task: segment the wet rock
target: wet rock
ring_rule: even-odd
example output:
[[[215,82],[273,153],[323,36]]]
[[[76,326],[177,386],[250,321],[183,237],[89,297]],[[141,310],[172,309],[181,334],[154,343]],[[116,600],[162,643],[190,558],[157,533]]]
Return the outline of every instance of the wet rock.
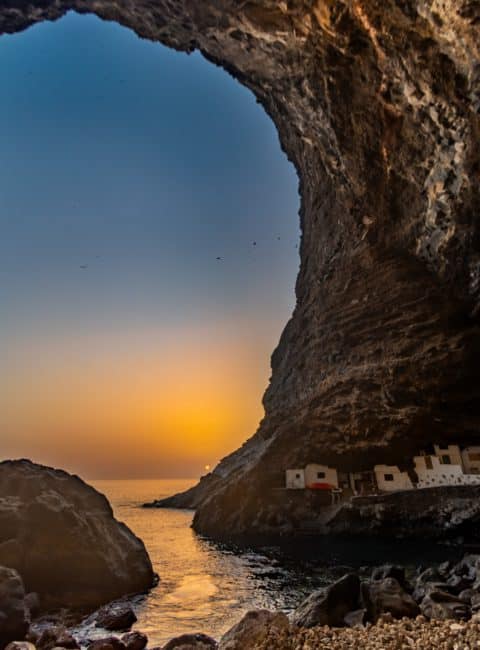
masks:
[[[467,604],[453,595],[446,592],[438,591],[432,591],[426,595],[420,604],[420,608],[422,612],[427,618],[432,619],[448,620],[449,619],[464,620],[469,618],[471,613]]]
[[[147,636],[143,633],[139,631],[135,631],[122,635],[121,640],[125,645],[127,650],[143,650],[147,646],[148,640]]]
[[[96,626],[111,631],[121,631],[131,629],[129,628],[138,620],[132,607],[129,603],[121,602],[114,602],[116,603],[111,603],[97,612],[96,617]]]
[[[219,645],[219,650],[246,650],[249,648],[261,643],[265,638],[290,629],[290,623],[286,615],[280,612],[271,612],[267,610],[255,610],[249,612],[221,638]]]
[[[93,641],[87,646],[87,650],[126,650],[126,647],[122,641],[116,637],[112,636],[107,637]]]
[[[420,611],[417,604],[410,594],[408,594],[394,578],[387,578],[382,580],[366,582],[362,583],[361,588],[362,598],[366,608],[370,620],[377,621],[383,615],[387,613],[391,614],[394,618],[411,617],[415,617]]]
[[[81,647],[80,645],[70,632],[65,627],[60,625],[61,626],[50,626],[41,631],[40,635],[38,636],[35,644],[38,650],[52,650],[56,647],[62,647],[71,650],[75,650]]]
[[[23,640],[28,630],[30,622],[30,615],[25,603],[25,592],[22,580],[18,573],[13,569],[0,566],[0,650],[13,641]]]
[[[162,650],[207,650],[216,649],[218,646],[217,642],[212,638],[204,634],[199,633],[195,634],[185,634],[170,640],[167,644],[163,646]]]
[[[155,578],[150,560],[143,544],[125,525],[115,520],[111,507],[106,498],[79,478],[68,473],[22,460],[0,462],[0,519],[3,531],[8,531],[7,539],[0,544],[0,562],[18,569],[28,591],[38,592],[43,610],[61,607],[92,609],[126,594],[145,591],[154,584]]]
[[[323,625],[340,626],[344,624],[344,617],[350,612],[359,608],[360,580],[356,574],[347,574],[336,582],[311,594],[295,611],[292,618],[292,622],[301,627],[312,627],[316,625]]]

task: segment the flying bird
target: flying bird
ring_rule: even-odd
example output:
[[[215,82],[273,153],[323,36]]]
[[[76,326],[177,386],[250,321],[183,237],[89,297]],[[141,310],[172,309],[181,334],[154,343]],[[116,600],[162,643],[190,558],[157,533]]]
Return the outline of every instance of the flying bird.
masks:
[[[217,255],[216,260],[221,261],[222,259],[219,255],[218,257]]]
[[[88,265],[80,265],[80,269],[84,270],[88,268]]]
[[[257,244],[257,243],[255,240],[253,243],[253,246],[256,246]]]

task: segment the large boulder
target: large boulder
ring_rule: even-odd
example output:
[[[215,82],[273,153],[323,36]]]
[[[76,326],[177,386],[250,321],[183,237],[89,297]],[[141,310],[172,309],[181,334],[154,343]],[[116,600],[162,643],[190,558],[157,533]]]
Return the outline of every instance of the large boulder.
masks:
[[[344,618],[350,612],[359,609],[360,581],[356,574],[347,574],[339,580],[327,587],[316,591],[303,601],[295,611],[292,619],[293,623],[301,627],[312,627],[318,625],[340,626],[344,625]]]
[[[143,542],[133,534],[128,527],[114,518],[112,508],[105,497],[78,477],[63,471],[41,466],[26,460],[0,462],[0,563],[15,568],[22,576],[26,589],[39,593],[42,608],[63,606],[73,608],[93,608],[127,594],[147,591],[155,583],[155,575]]]
[[[396,579],[392,578],[387,578],[377,581],[364,582],[361,586],[362,598],[368,613],[369,618],[376,622],[382,614],[391,614],[394,618],[413,617],[420,613],[419,607],[411,595],[406,592]]]
[[[0,566],[0,649],[2,649],[11,642],[23,640],[28,630],[29,624],[29,612],[25,603],[25,592],[23,583],[17,572],[13,569]],[[0,535],[2,530],[0,525]]]

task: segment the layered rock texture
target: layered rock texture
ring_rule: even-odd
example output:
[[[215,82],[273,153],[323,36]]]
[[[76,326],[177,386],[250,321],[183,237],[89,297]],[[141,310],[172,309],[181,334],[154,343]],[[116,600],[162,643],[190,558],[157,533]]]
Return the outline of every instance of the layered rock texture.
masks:
[[[480,4],[475,0],[126,0],[43,0],[39,2],[5,0],[0,7],[0,32],[15,32],[40,20],[58,18],[71,8],[117,21],[134,29],[140,35],[188,52],[197,48],[251,89],[276,124],[283,149],[298,171],[301,197],[301,267],[296,287],[297,305],[272,358],[272,379],[264,398],[265,417],[254,437],[240,450],[221,463],[196,491],[177,500],[178,505],[197,507],[196,529],[216,536],[222,531],[245,533],[276,521],[271,488],[282,485],[284,469],[320,459],[346,470],[363,469],[377,461],[396,462],[432,441],[480,441],[480,344],[478,320],[480,312],[479,182],[480,178]]]
[[[127,594],[145,591],[154,584],[155,578],[150,560],[143,544],[125,525],[117,521],[106,498],[79,478],[62,471],[40,466],[27,461],[8,461],[0,463],[0,565],[13,568],[22,576],[26,591],[38,592],[43,610],[52,607],[91,608]]]

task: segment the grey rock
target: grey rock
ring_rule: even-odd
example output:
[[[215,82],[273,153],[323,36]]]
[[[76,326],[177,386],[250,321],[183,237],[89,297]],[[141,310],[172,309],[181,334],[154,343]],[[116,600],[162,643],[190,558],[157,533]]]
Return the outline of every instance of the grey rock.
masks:
[[[147,635],[139,631],[135,631],[122,635],[121,640],[124,644],[127,650],[143,650],[147,646],[148,640]]]
[[[366,621],[366,617],[367,611],[365,608],[362,608],[357,610],[349,612],[344,616],[344,622],[347,627],[354,627],[363,626]]]
[[[87,646],[87,650],[126,650],[126,647],[122,641],[116,637],[112,636],[107,637],[93,641]]]
[[[440,591],[432,591],[422,600],[420,607],[422,614],[428,618],[433,619],[447,620],[449,619],[462,620],[469,619],[471,612],[467,604],[451,594]]]
[[[196,634],[185,634],[172,639],[163,646],[162,650],[208,650],[215,649],[219,646],[213,638],[201,633]]]
[[[360,581],[356,574],[347,574],[338,581],[327,587],[314,592],[299,605],[292,617],[292,623],[302,627],[312,627],[318,625],[343,626],[345,617],[349,612],[359,609]]]
[[[115,602],[107,605],[97,612],[96,617],[96,626],[101,627],[109,631],[121,631],[130,629],[131,627],[137,620],[135,613],[131,605],[125,602]]]
[[[8,531],[8,539],[0,544],[0,562],[18,570],[28,590],[38,592],[43,610],[61,607],[92,609],[126,594],[145,591],[155,583],[155,577],[151,563],[143,543],[126,526],[115,519],[110,505],[105,497],[78,477],[66,472],[23,461],[5,461],[0,463],[0,520],[3,531]]]
[[[29,627],[30,621],[30,615],[25,603],[25,592],[22,580],[18,572],[11,568],[0,566],[0,650],[13,641],[20,641],[24,639]]]
[[[267,610],[255,610],[249,612],[221,638],[219,645],[219,650],[246,650],[260,643],[272,632],[281,632],[290,629],[290,623],[286,615],[280,612],[271,612]]]
[[[419,607],[411,595],[406,592],[395,578],[387,578],[382,580],[366,582],[362,583],[361,588],[362,599],[366,607],[369,619],[375,622],[385,613],[391,614],[395,618],[410,617],[414,617],[420,613]]]

